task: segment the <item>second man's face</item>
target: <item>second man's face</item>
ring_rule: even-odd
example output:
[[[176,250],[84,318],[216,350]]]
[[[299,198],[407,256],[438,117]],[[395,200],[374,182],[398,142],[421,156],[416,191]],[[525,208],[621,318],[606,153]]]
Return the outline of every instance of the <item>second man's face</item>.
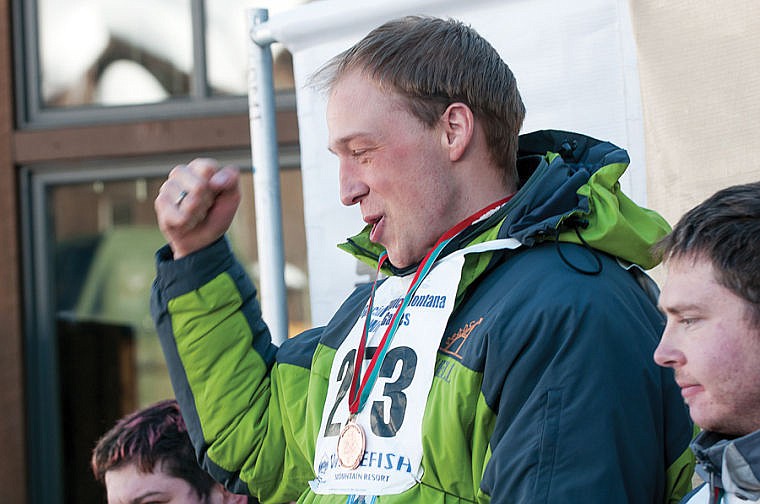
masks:
[[[744,435],[760,428],[760,367],[757,360],[760,353],[760,331],[752,324],[745,301],[717,282],[711,262],[703,258],[673,258],[667,262],[667,279],[663,287],[659,303],[667,318],[667,325],[654,355],[656,363],[674,369],[676,379],[694,422],[704,429],[731,435]]]
[[[372,226],[370,239],[386,248],[391,262],[398,267],[405,267],[420,261],[441,235],[456,223],[459,213],[452,203],[456,198],[457,190],[450,172],[452,166],[448,158],[441,127],[427,127],[403,107],[402,100],[395,94],[381,88],[373,81],[355,72],[342,77],[331,90],[327,108],[330,150],[338,156],[340,164],[340,191],[342,204],[349,205],[359,204],[364,221]]]

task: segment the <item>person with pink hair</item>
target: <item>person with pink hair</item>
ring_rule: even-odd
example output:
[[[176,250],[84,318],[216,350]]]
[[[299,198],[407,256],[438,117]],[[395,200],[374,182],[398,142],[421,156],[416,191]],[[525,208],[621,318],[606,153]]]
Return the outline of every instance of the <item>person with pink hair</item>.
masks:
[[[230,493],[199,466],[185,423],[175,400],[165,400],[134,412],[122,418],[99,439],[93,451],[91,465],[95,478],[105,486],[108,504],[141,504],[151,502],[196,504],[233,504],[258,503],[255,498]]]

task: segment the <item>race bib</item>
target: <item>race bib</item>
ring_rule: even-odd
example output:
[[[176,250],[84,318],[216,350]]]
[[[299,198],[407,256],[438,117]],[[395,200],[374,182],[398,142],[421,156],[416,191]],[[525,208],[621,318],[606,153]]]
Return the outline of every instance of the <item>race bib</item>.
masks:
[[[433,379],[437,351],[448,320],[453,310],[465,254],[473,252],[503,248],[515,248],[520,245],[516,240],[508,239],[482,243],[453,253],[436,263],[414,293],[405,311],[401,313],[398,330],[388,345],[387,353],[379,368],[378,376],[361,411],[356,416],[356,422],[364,429],[366,445],[361,463],[354,469],[348,469],[339,464],[337,450],[338,437],[349,416],[348,398],[356,354],[365,325],[369,301],[348,336],[337,350],[330,373],[328,391],[315,451],[314,468],[317,477],[310,483],[313,492],[320,494],[352,494],[375,495],[398,494],[414,486],[422,476],[422,441],[421,430],[425,404],[420,398],[427,398]],[[369,361],[409,288],[414,274],[403,277],[389,277],[376,289],[368,331],[363,371]]]

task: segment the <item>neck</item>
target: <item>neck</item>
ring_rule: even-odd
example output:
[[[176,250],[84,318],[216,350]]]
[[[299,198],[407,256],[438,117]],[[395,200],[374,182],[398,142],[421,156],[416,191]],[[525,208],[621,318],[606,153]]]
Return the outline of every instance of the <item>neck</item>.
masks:
[[[460,219],[475,212],[496,201],[516,192],[515,181],[506,176],[503,169],[490,163],[485,159],[479,159],[473,160],[469,159],[459,164],[453,172],[455,177],[459,177],[458,186],[460,190]]]

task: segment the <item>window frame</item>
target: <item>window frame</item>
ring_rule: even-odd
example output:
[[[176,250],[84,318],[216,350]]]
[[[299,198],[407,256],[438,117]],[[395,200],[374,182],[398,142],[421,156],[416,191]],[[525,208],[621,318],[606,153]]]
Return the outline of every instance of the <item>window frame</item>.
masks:
[[[38,15],[38,0],[13,0],[14,54],[14,66],[16,94],[16,122],[18,130],[145,121],[247,113],[248,96],[216,96],[211,94],[207,73],[205,0],[190,0],[193,38],[193,68],[189,97],[167,99],[163,102],[134,105],[112,106],[82,106],[67,108],[48,108],[43,106],[41,90]],[[276,93],[276,107],[290,108],[295,106],[295,91],[289,90]]]
[[[61,372],[58,365],[58,340],[55,286],[54,222],[48,208],[51,191],[56,187],[98,180],[106,181],[124,181],[147,177],[162,177],[167,175],[176,159],[175,155],[163,154],[141,159],[116,159],[103,166],[103,161],[88,160],[52,162],[21,166],[19,174],[21,249],[27,260],[22,262],[22,281],[25,286],[23,302],[24,344],[24,359],[27,417],[28,474],[34,475],[29,486],[29,503],[59,504],[63,502],[65,489],[61,469],[63,463],[62,408],[59,388]],[[235,165],[246,171],[251,170],[248,152],[243,150],[212,153],[222,163]],[[300,155],[296,147],[280,149],[279,160],[282,170],[299,169]],[[197,152],[186,154],[190,157],[209,154]],[[34,481],[45,481],[44,485],[34,484]]]

